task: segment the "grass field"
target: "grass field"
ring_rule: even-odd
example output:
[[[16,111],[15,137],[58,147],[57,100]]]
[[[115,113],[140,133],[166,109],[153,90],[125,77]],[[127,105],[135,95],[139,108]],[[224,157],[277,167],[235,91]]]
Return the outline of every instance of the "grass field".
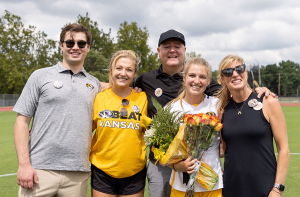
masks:
[[[16,116],[16,112],[0,112],[0,197],[12,197],[17,196],[18,186],[16,182],[16,175],[2,177],[1,175],[9,174],[13,174],[17,172],[18,166],[17,158],[14,146],[13,131],[14,124]],[[289,139],[289,147],[291,153],[300,153],[300,107],[287,107],[282,107],[286,120]],[[286,190],[283,196],[288,197],[300,197],[300,189],[299,185],[300,181],[300,170],[299,166],[300,160],[300,154],[291,154],[290,159],[290,164],[287,177],[285,184],[286,186]],[[148,197],[147,188],[145,188],[145,196]],[[88,197],[90,197],[90,192],[88,192]]]

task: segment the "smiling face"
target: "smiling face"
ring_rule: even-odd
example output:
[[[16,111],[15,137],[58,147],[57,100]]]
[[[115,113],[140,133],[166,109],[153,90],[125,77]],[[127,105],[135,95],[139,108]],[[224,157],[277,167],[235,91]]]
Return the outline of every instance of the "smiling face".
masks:
[[[209,78],[208,73],[206,67],[198,64],[191,64],[186,74],[183,78],[184,81],[186,85],[186,97],[191,97],[203,95],[204,92],[209,82]]]
[[[227,87],[229,91],[241,90],[245,88],[247,88],[247,83],[248,75],[247,71],[243,72],[244,73],[238,74],[234,69],[232,76],[230,77],[225,77],[223,74],[221,77],[222,84]],[[229,67],[226,68],[234,68],[237,66],[242,64],[241,62],[237,61],[233,61]]]
[[[185,56],[186,48],[182,42],[177,39],[169,39],[165,41],[157,48],[157,49],[161,63],[162,63],[163,67],[178,67],[183,66],[185,60]]]
[[[112,76],[113,83],[115,87],[129,87],[136,74],[136,71],[135,66],[133,60],[128,57],[127,58],[123,57],[117,60],[113,69]]]
[[[83,68],[83,64],[86,56],[90,49],[90,47],[87,43],[86,46],[83,48],[79,48],[77,44],[77,42],[82,41],[87,41],[85,33],[81,32],[75,32],[71,34],[72,33],[68,32],[65,34],[65,38],[64,41],[74,41],[75,43],[75,45],[71,48],[69,48],[67,47],[65,42],[61,43],[60,46],[63,53],[63,65],[67,67],[74,66],[82,66]]]

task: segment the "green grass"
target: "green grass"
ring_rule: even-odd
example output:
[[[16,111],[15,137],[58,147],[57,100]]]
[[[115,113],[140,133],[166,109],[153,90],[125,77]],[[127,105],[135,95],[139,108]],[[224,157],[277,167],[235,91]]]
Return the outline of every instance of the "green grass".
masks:
[[[14,122],[15,124],[16,112],[0,112],[0,175],[7,174],[12,174],[17,172],[18,167],[18,163],[14,145],[13,132]],[[286,119],[289,142],[289,146],[291,153],[300,153],[300,112],[300,107],[282,107]],[[300,189],[299,185],[300,181],[300,172],[299,167],[300,159],[300,155],[290,155],[290,163],[288,173],[285,184],[286,186],[286,190],[284,193],[284,197],[298,197],[300,193]],[[0,177],[0,197],[12,197],[17,196],[18,187],[16,179],[16,175],[12,176]],[[145,189],[145,197],[148,197],[147,186]],[[90,197],[90,185],[88,191],[88,197]]]

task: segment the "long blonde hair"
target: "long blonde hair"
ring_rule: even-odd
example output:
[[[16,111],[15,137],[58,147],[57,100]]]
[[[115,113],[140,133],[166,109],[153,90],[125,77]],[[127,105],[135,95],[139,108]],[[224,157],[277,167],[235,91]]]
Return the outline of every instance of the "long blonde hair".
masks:
[[[188,73],[189,68],[190,70],[191,65],[199,65],[205,67],[205,68],[207,72],[207,77],[208,83],[206,84],[209,84],[211,80],[212,74],[211,68],[209,64],[204,58],[196,57],[197,58],[193,58],[187,61],[181,74],[185,79]],[[186,96],[186,86],[184,82],[181,89],[179,92],[179,96],[170,102],[170,103],[174,103],[179,100],[180,100],[181,107],[183,108],[182,103],[183,98]]]
[[[128,58],[132,60],[135,67],[135,73],[137,73],[138,69],[138,64],[140,63],[140,59],[136,53],[134,51],[130,50],[118,50],[112,57],[109,66],[109,86],[107,88],[100,90],[103,91],[106,89],[110,88],[114,85],[113,80],[114,69],[117,61],[121,58]]]
[[[221,89],[216,93],[216,97],[219,98],[218,104],[219,104],[218,108],[218,112],[220,113],[224,113],[224,110],[225,108],[228,104],[230,100],[231,94],[226,86],[223,84]],[[222,70],[227,68],[230,67],[233,62],[238,62],[242,64],[244,64],[245,63],[243,59],[237,55],[228,55],[220,62],[219,67],[219,73],[218,78],[221,82],[222,80],[222,78],[225,77],[222,73]],[[247,70],[244,71],[247,72]]]

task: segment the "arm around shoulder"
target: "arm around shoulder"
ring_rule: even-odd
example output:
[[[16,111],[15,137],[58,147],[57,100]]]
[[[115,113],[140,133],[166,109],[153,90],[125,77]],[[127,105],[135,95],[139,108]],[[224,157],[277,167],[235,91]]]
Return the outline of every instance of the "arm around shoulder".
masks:
[[[109,83],[104,82],[100,82],[101,86],[101,89],[104,89],[109,87]]]

